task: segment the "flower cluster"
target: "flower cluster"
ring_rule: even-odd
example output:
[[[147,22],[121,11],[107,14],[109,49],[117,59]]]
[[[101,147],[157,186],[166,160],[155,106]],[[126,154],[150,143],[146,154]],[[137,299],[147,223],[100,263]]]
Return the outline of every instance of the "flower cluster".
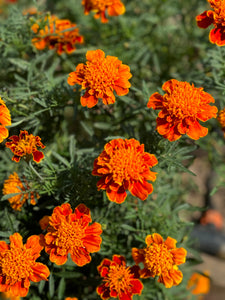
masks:
[[[17,173],[15,172],[9,176],[9,178],[4,181],[3,190],[3,194],[5,195],[14,194],[18,194],[9,198],[8,199],[8,200],[12,208],[12,209],[20,211],[25,202],[30,199],[30,203],[33,205],[37,204],[35,199],[37,199],[40,197],[37,192],[30,191],[30,188],[27,181],[25,177],[23,179],[23,183],[20,179]]]
[[[5,139],[7,138],[9,133],[8,134],[8,129],[5,127],[11,125],[11,116],[9,111],[5,104],[5,102],[0,98],[0,143]]]
[[[150,96],[147,106],[154,109],[160,109],[156,122],[157,122],[157,132],[170,141],[174,141],[180,138],[183,134],[187,134],[192,139],[196,140],[207,135],[208,129],[200,125],[199,121],[205,122],[211,118],[216,118],[217,110],[216,106],[210,106],[209,103],[214,103],[215,101],[211,95],[203,91],[203,88],[197,88],[187,82],[183,82],[173,79],[171,79],[163,84],[162,89],[167,93],[163,96],[156,92]]]
[[[9,148],[14,154],[12,158],[13,161],[17,162],[21,161],[20,160],[23,156],[28,163],[32,157],[35,162],[39,163],[44,157],[44,153],[38,150],[37,151],[37,147],[41,147],[43,149],[46,147],[42,144],[41,139],[39,136],[34,136],[33,134],[29,134],[25,129],[24,131],[20,131],[20,132],[19,136],[14,135],[10,137],[9,138],[10,142],[6,142],[5,146]]]
[[[143,263],[144,267],[139,273],[141,278],[145,278],[159,276],[158,281],[164,284],[166,288],[170,288],[175,285],[178,285],[182,280],[183,276],[182,272],[178,269],[177,265],[185,263],[187,251],[183,248],[176,248],[177,241],[173,238],[169,237],[164,241],[161,235],[157,233],[155,233],[147,236],[145,240],[147,247],[142,249],[132,248],[132,254],[133,258],[136,264]]]
[[[106,12],[107,12],[109,16],[116,16],[121,15],[125,13],[125,7],[123,3],[119,0],[82,0],[82,5],[84,5],[84,13],[89,15],[90,11],[94,11],[95,13],[94,17],[98,19],[99,18],[101,18],[101,22],[104,23],[108,22],[108,20],[106,17]]]
[[[224,46],[225,44],[225,1],[223,0],[208,0],[208,1],[210,5],[213,10],[209,10],[205,11],[201,14],[196,17],[197,25],[201,28],[206,28],[212,24],[213,24],[215,28],[211,30],[210,29],[209,38],[210,42],[219,46]]]
[[[62,265],[66,263],[69,252],[73,261],[73,262],[79,266],[83,266],[91,261],[90,253],[96,252],[100,250],[100,245],[102,240],[100,236],[102,232],[101,225],[98,223],[94,223],[89,225],[92,221],[89,209],[83,204],[78,205],[73,212],[69,203],[66,203],[54,208],[52,215],[48,219],[47,233],[44,237],[45,251],[50,255],[49,259],[58,265]]]
[[[76,24],[72,23],[68,20],[60,19],[55,16],[44,17],[47,24],[42,29],[38,23],[33,24],[32,28],[31,28],[36,35],[32,40],[33,45],[39,50],[43,50],[47,47],[50,49],[56,49],[58,54],[60,55],[65,52],[68,54],[70,54],[76,50],[76,46],[74,45],[83,43],[83,36],[80,35]]]
[[[87,51],[86,56],[87,60],[86,64],[78,64],[75,71],[70,73],[67,81],[69,85],[81,84],[82,90],[86,90],[84,95],[81,98],[81,105],[90,108],[96,105],[100,97],[104,104],[113,104],[115,101],[115,97],[113,93],[114,89],[118,96],[126,95],[129,91],[130,84],[128,80],[132,77],[129,66],[125,65],[116,57],[107,55],[105,58],[105,54],[102,50],[98,49],[99,50]]]
[[[140,145],[139,141],[132,139],[114,139],[105,145],[103,152],[95,159],[92,174],[101,177],[97,184],[98,190],[102,189],[106,191],[107,196],[109,200],[118,203],[123,203],[127,195],[126,190],[130,190],[131,194],[144,201],[153,190],[152,184],[147,181],[156,181],[156,173],[151,171],[150,168],[156,165],[158,162],[155,156],[144,151],[144,144]]]

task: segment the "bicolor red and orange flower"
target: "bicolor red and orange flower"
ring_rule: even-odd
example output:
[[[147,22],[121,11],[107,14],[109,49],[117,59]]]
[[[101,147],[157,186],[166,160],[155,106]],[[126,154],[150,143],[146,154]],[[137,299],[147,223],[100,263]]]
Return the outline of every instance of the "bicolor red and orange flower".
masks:
[[[104,23],[108,22],[106,15],[107,14],[110,16],[116,16],[121,15],[125,13],[125,7],[123,3],[119,0],[82,0],[82,5],[84,5],[84,12],[87,16],[91,11],[95,12],[95,14],[94,16],[96,19],[101,18],[101,22]]]
[[[20,132],[19,136],[14,135],[8,138],[12,141],[6,142],[5,146],[11,150],[14,154],[12,158],[13,161],[18,162],[19,162],[22,157],[28,162],[29,161],[33,158],[34,161],[38,163],[44,158],[44,153],[38,150],[37,151],[37,147],[41,147],[43,149],[46,147],[42,144],[41,139],[39,136],[34,136],[33,134],[29,134],[25,129],[24,131],[20,131]]]
[[[167,93],[163,96],[156,92],[150,96],[147,106],[156,110],[161,109],[156,120],[158,133],[170,141],[174,141],[178,139],[183,135],[186,134],[192,139],[196,140],[207,135],[208,129],[202,126],[199,122],[200,121],[204,122],[212,118],[216,118],[218,109],[214,106],[209,105],[215,102],[214,98],[209,94],[203,91],[203,88],[197,88],[187,82],[184,82],[172,79],[163,84],[162,89]]]
[[[9,175],[9,178],[4,181],[3,189],[3,193],[4,195],[15,194],[19,194],[8,198],[9,202],[12,208],[12,209],[20,211],[22,206],[23,206],[26,201],[29,200],[32,205],[36,205],[36,200],[34,199],[38,199],[40,197],[38,193],[31,191],[28,183],[25,177],[24,176],[23,181],[21,181],[17,173],[15,171],[13,174]]]
[[[56,49],[57,53],[60,55],[65,52],[65,53],[70,54],[76,50],[76,44],[80,44],[83,43],[83,36],[80,35],[76,24],[72,23],[66,19],[60,19],[55,16],[47,16],[44,20],[47,24],[41,30],[39,23],[35,23],[31,28],[36,35],[32,40],[33,45],[39,50],[43,50],[47,47],[50,49]]]
[[[132,300],[134,294],[141,295],[143,289],[143,285],[139,279],[139,266],[134,266],[130,267],[126,266],[126,262],[124,256],[114,255],[112,260],[104,259],[101,263],[97,268],[100,274],[103,278],[103,283],[97,287],[97,292],[103,300],[109,299],[110,297],[117,298],[120,300]]]
[[[86,56],[87,61],[86,64],[78,64],[75,71],[70,73],[67,81],[69,85],[73,85],[77,84],[81,85],[81,89],[85,90],[85,94],[81,98],[81,105],[90,108],[94,106],[98,103],[98,99],[102,97],[102,100],[105,105],[109,104],[113,104],[115,101],[115,97],[113,92],[115,91],[117,95],[122,96],[127,94],[131,85],[128,80],[132,77],[129,66],[125,65],[116,57],[107,55],[105,58],[105,54],[102,50],[98,49],[99,50],[87,51]]]
[[[213,10],[207,10],[205,11],[201,14],[196,17],[197,25],[201,28],[206,28],[212,24],[215,28],[211,29],[209,34],[209,38],[210,42],[215,44],[219,46],[224,46],[225,44],[225,1],[223,0],[208,0],[208,1],[210,5]]]
[[[133,195],[144,201],[153,190],[153,185],[147,181],[156,181],[156,173],[149,170],[158,163],[156,157],[152,154],[144,152],[144,144],[140,144],[136,139],[122,139],[118,138],[111,141],[106,144],[102,153],[95,159],[92,174],[93,175],[101,177],[97,184],[98,190],[102,189],[106,191],[107,196],[109,200],[120,204],[124,201],[127,195],[127,189]]]
[[[0,292],[8,292],[12,296],[17,296],[24,297],[28,294],[30,283],[30,281],[37,282],[43,280],[47,280],[47,278],[50,274],[48,267],[41,263],[35,261],[40,255],[40,253],[43,248],[40,244],[40,237],[36,235],[33,235],[28,238],[26,244],[23,244],[22,237],[19,233],[15,233],[9,237],[10,242],[9,246],[5,241],[0,241]]]
[[[132,248],[132,255],[134,260],[136,264],[143,263],[144,267],[140,272],[140,278],[145,278],[159,276],[158,281],[164,284],[166,288],[170,288],[175,285],[177,285],[182,281],[183,275],[177,266],[184,263],[186,261],[186,257],[187,251],[183,248],[176,248],[177,241],[173,238],[169,237],[164,241],[161,235],[157,233],[147,236],[145,240],[147,247],[140,249],[136,248]]]
[[[50,261],[51,261],[58,265],[62,265],[67,262],[69,252],[73,261],[73,262],[79,266],[83,266],[91,261],[90,253],[96,252],[100,250],[100,245],[102,240],[100,236],[102,229],[100,224],[96,222],[90,225],[88,224],[92,222],[90,211],[84,204],[78,205],[73,212],[69,203],[60,205],[54,209],[52,214],[49,218],[49,225],[47,228],[47,233],[44,238],[45,242],[45,250],[50,256]]]
[[[5,102],[0,98],[0,143],[5,139],[8,137],[9,133],[7,128],[5,127],[11,125],[11,116],[9,111],[5,104]]]
[[[188,282],[188,284],[187,288],[190,289],[191,289],[191,293],[194,295],[201,295],[208,294],[210,289],[210,282],[209,273],[207,272],[205,272],[202,274],[195,272],[194,272]],[[201,296],[197,299],[203,299]]]

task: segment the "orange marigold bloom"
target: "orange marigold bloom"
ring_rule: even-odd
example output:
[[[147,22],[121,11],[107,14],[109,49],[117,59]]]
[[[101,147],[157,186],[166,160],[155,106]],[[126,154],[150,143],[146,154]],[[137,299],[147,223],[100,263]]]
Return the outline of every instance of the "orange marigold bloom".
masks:
[[[74,297],[66,297],[65,300],[78,300],[78,298]]]
[[[129,66],[125,65],[116,57],[107,55],[105,58],[105,54],[102,50],[98,49],[99,50],[87,51],[86,56],[87,61],[86,65],[82,64],[78,64],[75,71],[70,73],[67,82],[71,85],[80,84],[82,89],[82,90],[86,90],[85,94],[81,97],[81,105],[90,108],[96,105],[98,101],[98,98],[102,98],[104,104],[113,104],[115,101],[115,97],[113,93],[114,89],[118,96],[126,95],[129,91],[130,84],[128,79],[132,77]]]
[[[83,36],[79,35],[79,29],[75,27],[78,26],[66,19],[60,19],[55,16],[44,17],[47,24],[42,30],[37,22],[30,28],[38,35],[31,40],[33,44],[38,50],[42,50],[47,47],[50,49],[56,49],[58,54],[60,55],[65,52],[68,54],[70,54],[76,50],[75,44],[79,43],[83,43]]]
[[[11,116],[9,111],[5,104],[5,102],[0,98],[0,143],[5,139],[7,138],[9,133],[8,134],[8,129],[5,127],[11,125]]]
[[[193,289],[191,291],[191,293],[195,295],[204,294],[208,294],[210,289],[210,282],[209,273],[207,272],[205,272],[202,274],[196,272],[194,273],[193,273],[190,279],[189,279],[187,288],[189,289]]]
[[[140,272],[140,277],[145,278],[159,276],[158,282],[163,283],[168,289],[174,285],[178,285],[182,280],[183,276],[182,272],[178,269],[177,265],[179,265],[185,262],[186,258],[187,251],[183,248],[176,248],[177,241],[173,238],[169,237],[164,241],[160,234],[155,233],[147,236],[145,240],[147,246],[143,249],[132,248],[132,255],[134,260],[136,264],[143,263],[144,267]]]
[[[69,252],[72,260],[79,266],[83,266],[91,261],[90,253],[96,252],[100,250],[100,245],[102,240],[100,236],[102,232],[101,225],[95,222],[91,225],[88,224],[92,221],[89,209],[83,204],[78,205],[73,212],[69,203],[67,203],[57,207],[53,210],[53,214],[49,218],[49,225],[47,228],[47,233],[44,238],[45,240],[45,250],[50,256],[50,260],[58,265],[62,265],[66,263]]]
[[[134,294],[141,295],[143,287],[143,285],[139,279],[139,267],[137,266],[128,267],[126,264],[125,257],[118,255],[114,255],[112,260],[104,259],[101,263],[97,268],[100,274],[103,278],[103,283],[99,286],[98,286],[96,290],[97,292],[103,300],[108,299],[111,297],[116,298],[118,297],[119,300],[131,300]]]
[[[220,110],[218,114],[217,119],[219,122],[223,132],[224,132],[224,138],[225,136],[225,108],[221,110]]]
[[[36,199],[40,198],[39,194],[32,191],[30,191],[30,188],[27,181],[24,176],[23,181],[23,183],[16,172],[15,172],[9,176],[9,178],[4,181],[3,190],[3,194],[6,195],[12,194],[14,193],[18,193],[18,195],[13,196],[9,198],[8,199],[9,202],[12,208],[19,211],[21,210],[21,208],[26,201],[30,199],[30,203],[34,205],[36,204],[35,197]]]
[[[6,244],[4,241],[0,241],[0,292],[9,292],[11,296],[16,296],[25,297],[29,291],[30,281],[37,282],[43,280],[47,280],[47,278],[50,274],[48,267],[43,264],[35,261],[40,255],[40,253],[43,248],[40,244],[40,237],[36,235],[32,235],[27,239],[27,243],[23,245],[22,237],[19,233],[15,233],[10,236],[10,245]]]
[[[206,28],[212,24],[213,24],[215,28],[211,30],[209,34],[209,38],[210,42],[215,44],[219,46],[224,46],[225,44],[225,1],[223,0],[208,0],[208,1],[210,5],[213,10],[207,10],[205,11],[201,14],[196,17],[197,25],[201,28]]]
[[[119,0],[82,0],[82,5],[84,5],[84,12],[87,16],[88,15],[90,11],[94,11],[95,13],[94,17],[97,19],[101,17],[101,22],[103,23],[107,23],[108,21],[108,19],[106,17],[106,12],[107,12],[109,16],[116,16],[121,15],[125,13],[125,7],[123,3]]]
[[[148,180],[155,181],[157,173],[150,171],[151,167],[155,166],[158,162],[155,156],[144,151],[144,144],[140,145],[139,141],[132,139],[114,139],[106,144],[102,153],[95,160],[92,175],[103,177],[98,181],[97,186],[98,190],[102,189],[106,191],[107,196],[109,200],[120,204],[124,201],[127,195],[126,190],[130,190],[131,194],[144,201],[153,190],[152,184],[148,183]]]
[[[205,122],[211,118],[216,118],[217,108],[208,104],[211,102],[215,102],[214,98],[209,94],[203,91],[203,88],[197,88],[187,82],[183,82],[172,79],[163,84],[162,89],[167,93],[163,96],[156,92],[150,96],[147,106],[154,109],[161,109],[156,120],[158,133],[162,135],[170,141],[174,141],[180,138],[182,134],[186,134],[192,139],[196,140],[207,135],[208,129],[200,125],[199,121]]]
[[[43,149],[46,147],[42,144],[41,139],[39,136],[34,136],[33,134],[29,134],[25,129],[24,131],[20,131],[20,132],[19,136],[14,135],[8,138],[12,141],[10,142],[6,142],[5,146],[9,148],[14,154],[13,158],[12,159],[13,161],[18,162],[20,161],[21,157],[25,157],[25,160],[28,161],[33,157],[33,160],[38,163],[44,158],[44,156],[43,152],[37,150],[37,147],[41,147]]]

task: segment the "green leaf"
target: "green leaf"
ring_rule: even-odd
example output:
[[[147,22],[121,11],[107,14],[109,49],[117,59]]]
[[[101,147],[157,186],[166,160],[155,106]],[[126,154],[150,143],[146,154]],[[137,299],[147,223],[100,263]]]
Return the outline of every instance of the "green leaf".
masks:
[[[58,298],[59,300],[63,299],[66,287],[65,278],[61,278],[60,283],[59,281],[58,294]]]
[[[49,292],[50,298],[53,298],[55,291],[55,282],[54,278],[52,274],[50,274],[49,279]]]

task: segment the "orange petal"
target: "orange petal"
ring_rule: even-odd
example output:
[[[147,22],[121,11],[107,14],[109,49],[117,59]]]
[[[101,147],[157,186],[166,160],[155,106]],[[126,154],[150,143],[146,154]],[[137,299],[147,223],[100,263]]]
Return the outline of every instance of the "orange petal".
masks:
[[[161,235],[157,233],[153,233],[152,235],[148,235],[145,240],[145,241],[147,245],[148,246],[152,244],[152,243],[161,244],[163,243],[163,239]]]
[[[36,282],[38,282],[42,280],[47,280],[47,276],[48,278],[50,274],[50,272],[47,266],[41,263],[35,263],[32,267],[33,273],[31,273],[29,277],[31,281]]]
[[[190,125],[189,126],[188,130],[186,134],[191,138],[195,140],[197,140],[202,137],[206,136],[208,132],[208,131],[209,130],[198,123],[200,122],[196,121]]]
[[[173,281],[173,280],[168,273],[166,275],[166,273],[162,275],[161,275],[158,280],[158,282],[162,283],[164,284],[166,288],[170,288],[172,287],[174,282]]]
[[[162,109],[163,107],[162,103],[163,99],[163,96],[162,96],[157,92],[151,95],[147,104],[147,107],[152,108],[156,110],[158,109]]]
[[[90,255],[85,251],[87,250],[81,249],[80,249],[74,253],[71,253],[71,258],[75,264],[77,264],[79,266],[83,266],[89,263],[90,263],[91,259]]]
[[[0,252],[4,251],[9,249],[9,245],[7,244],[5,243],[7,242],[1,241],[0,242]]]
[[[133,248],[132,249],[132,257],[135,263],[138,264],[144,261],[145,258],[143,253],[143,249]]]
[[[179,270],[171,270],[173,271],[169,271],[170,277],[171,277],[173,281],[173,285],[177,285],[180,284],[183,278],[183,275],[181,271]]]
[[[207,28],[209,26],[213,23],[213,18],[208,16],[207,11],[204,11],[204,12],[196,17],[196,19],[198,27],[203,28]]]
[[[94,96],[88,94],[88,92],[86,92],[84,96],[81,97],[80,102],[81,100],[81,104],[83,107],[88,106],[86,107],[91,108],[95,106],[98,102],[98,98],[97,98]]]
[[[127,196],[127,194],[123,187],[122,187],[116,191],[107,190],[106,194],[109,200],[113,202],[115,202],[119,204],[123,203],[125,200]]]
[[[23,241],[22,237],[19,233],[15,233],[9,237],[10,241],[10,248],[14,247],[15,248],[23,248]]]
[[[174,263],[177,265],[179,265],[185,263],[186,259],[187,251],[183,248],[178,248],[176,249],[170,251],[170,252],[173,256]]]
[[[164,242],[168,249],[175,249],[176,247],[176,243],[178,242],[174,239],[170,237],[166,237],[168,238],[164,241],[166,242]]]
[[[131,194],[137,197],[142,200],[146,200],[146,199],[151,192],[152,194],[153,188],[152,184],[151,184],[146,181],[141,182],[137,182],[133,183],[129,190],[130,190]]]
[[[52,249],[50,253],[50,258],[49,256],[50,261],[56,264],[57,265],[62,265],[66,263],[67,259],[67,255],[63,256],[57,255],[56,250],[57,249]]]
[[[100,236],[86,235],[84,239],[83,240],[83,244],[87,251],[91,253],[92,253],[96,252],[100,250],[100,245],[102,241],[101,237]]]
[[[34,255],[36,254],[38,258],[40,256],[40,252],[43,248],[40,244],[40,237],[36,235],[34,235],[30,236],[27,240],[27,241],[25,245],[26,249],[27,249],[31,248],[32,250],[32,254]]]

